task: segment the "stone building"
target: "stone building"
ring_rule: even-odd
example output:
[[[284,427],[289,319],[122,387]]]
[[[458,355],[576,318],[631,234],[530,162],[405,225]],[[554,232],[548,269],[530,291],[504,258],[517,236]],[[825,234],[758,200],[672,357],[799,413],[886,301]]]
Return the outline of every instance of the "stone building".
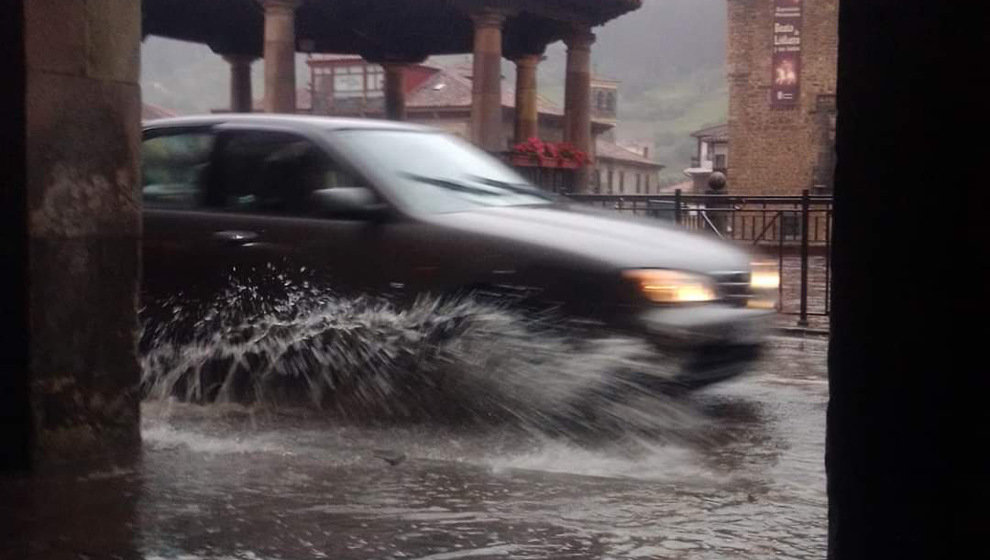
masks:
[[[659,173],[664,166],[650,159],[648,148],[629,149],[615,143],[617,81],[593,79],[591,94],[591,129],[595,164],[590,171],[589,191],[604,194],[649,194],[659,192]],[[310,57],[308,62],[311,77],[308,97],[312,99],[313,114],[382,118],[386,116],[381,65],[368,62],[357,56],[326,55]],[[445,68],[422,64],[406,66],[403,86],[406,120],[442,129],[466,139],[471,139],[472,69],[470,65]],[[537,121],[536,136],[545,141],[560,142],[565,139],[565,113],[562,109],[542,96],[536,95]],[[513,84],[503,83],[501,88],[502,138],[499,148],[507,151],[518,139],[516,128],[517,118],[516,107],[517,93]]]
[[[307,63],[310,69],[309,93],[313,114],[323,115],[383,118],[387,116],[381,82],[382,66],[356,56],[326,55],[310,57]],[[441,67],[423,64],[411,64],[406,67],[403,85],[405,120],[439,128],[466,139],[471,140],[472,82],[472,65]],[[537,127],[535,135],[545,140],[559,142],[563,140],[564,122],[564,111],[543,97],[536,95]],[[516,142],[516,87],[503,81],[501,88],[501,137],[496,151],[507,150]],[[593,119],[591,123],[592,137],[598,137],[613,125]]]
[[[615,142],[615,128],[618,123],[618,81],[592,75],[591,86],[591,116],[593,120],[611,125],[613,127],[604,133],[605,140]]]
[[[639,152],[611,141],[606,137],[599,137],[596,141],[596,156],[591,178],[591,193],[624,195],[635,194],[659,194],[661,190],[659,173],[665,167],[650,158],[648,149],[644,148]]]
[[[728,0],[727,64],[729,88],[728,134],[732,144],[732,163],[728,170],[729,191],[738,194],[799,194],[805,189],[821,192],[831,191],[833,165],[837,52],[838,0]]]
[[[690,135],[697,140],[696,154],[692,157],[691,166],[684,170],[684,174],[691,178],[691,189],[698,194],[706,191],[709,177],[716,171],[726,174],[728,170],[729,145],[728,130],[728,124],[719,124],[694,131]]]

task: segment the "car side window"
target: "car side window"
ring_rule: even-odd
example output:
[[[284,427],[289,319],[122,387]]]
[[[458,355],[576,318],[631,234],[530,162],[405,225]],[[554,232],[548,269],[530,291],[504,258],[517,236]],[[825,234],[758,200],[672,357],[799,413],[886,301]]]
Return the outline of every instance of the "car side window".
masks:
[[[290,133],[267,131],[246,131],[233,133],[221,144],[216,203],[229,211],[251,213],[294,215],[308,215],[314,210],[310,198],[313,191],[338,187],[362,186],[357,179],[337,165],[323,149],[307,139]]]
[[[204,199],[205,183],[204,179],[214,141],[213,133],[201,131],[194,132],[180,132],[155,136],[143,141],[141,149],[142,197],[145,205],[152,207],[184,209],[194,208],[203,205]]]

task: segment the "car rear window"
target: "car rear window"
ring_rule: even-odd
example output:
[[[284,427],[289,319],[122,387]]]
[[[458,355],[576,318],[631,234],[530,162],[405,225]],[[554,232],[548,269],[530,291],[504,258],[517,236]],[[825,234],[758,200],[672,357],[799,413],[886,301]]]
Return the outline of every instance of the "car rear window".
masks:
[[[141,147],[142,196],[145,204],[154,207],[177,208],[193,208],[203,204],[205,184],[204,179],[215,137],[210,132],[198,131],[159,135],[144,140]]]

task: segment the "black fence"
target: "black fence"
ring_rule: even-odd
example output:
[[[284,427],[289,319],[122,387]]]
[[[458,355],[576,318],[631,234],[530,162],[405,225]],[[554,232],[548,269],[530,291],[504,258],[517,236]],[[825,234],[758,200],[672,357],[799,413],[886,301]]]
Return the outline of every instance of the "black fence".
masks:
[[[611,195],[573,194],[567,195],[573,200],[626,213],[671,221],[689,229],[707,233],[716,237],[746,245],[757,254],[777,261],[781,274],[779,292],[780,314],[797,316],[798,325],[827,327],[827,318],[830,314],[831,248],[833,201],[829,195],[811,195],[807,190],[800,196],[687,195],[678,190],[669,195]]]

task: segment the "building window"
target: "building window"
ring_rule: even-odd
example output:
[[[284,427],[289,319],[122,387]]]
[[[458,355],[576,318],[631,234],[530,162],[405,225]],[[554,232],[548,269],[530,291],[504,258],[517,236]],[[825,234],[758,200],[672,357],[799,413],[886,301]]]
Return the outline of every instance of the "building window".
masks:
[[[716,154],[714,158],[714,162],[713,167],[719,170],[726,169],[726,154]]]
[[[334,69],[333,89],[335,98],[363,97],[364,93],[364,69],[363,65],[352,65],[354,66],[340,67]]]
[[[609,194],[613,194],[613,181],[614,177],[613,172],[610,168],[608,171],[608,186]]]
[[[598,91],[597,96],[597,109],[600,111],[604,111],[606,107],[606,103],[605,92],[602,91]]]
[[[638,172],[635,177],[636,177],[636,194],[641,194],[641,176]]]
[[[608,93],[607,104],[608,104],[607,109],[610,113],[614,113],[616,110],[616,93]]]
[[[624,193],[624,171],[620,171],[619,174],[619,193],[622,194]]]
[[[368,97],[380,97],[384,95],[384,69],[378,65],[367,65],[366,68],[367,73],[366,76],[367,85],[366,90]]]

